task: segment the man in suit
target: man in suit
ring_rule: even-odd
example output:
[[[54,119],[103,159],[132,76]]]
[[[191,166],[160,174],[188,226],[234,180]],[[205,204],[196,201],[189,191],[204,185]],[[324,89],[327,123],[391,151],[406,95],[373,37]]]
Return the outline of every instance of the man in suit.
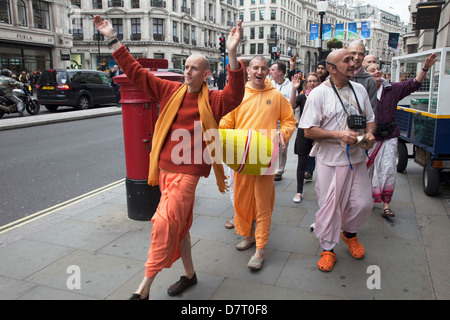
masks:
[[[111,79],[116,76],[123,74],[123,71],[119,69],[119,67],[118,65],[114,65],[113,69],[109,74],[109,75],[111,78]],[[120,86],[118,85],[113,81],[112,80],[112,84],[115,90],[117,99],[117,102],[119,102],[121,98],[120,90]]]

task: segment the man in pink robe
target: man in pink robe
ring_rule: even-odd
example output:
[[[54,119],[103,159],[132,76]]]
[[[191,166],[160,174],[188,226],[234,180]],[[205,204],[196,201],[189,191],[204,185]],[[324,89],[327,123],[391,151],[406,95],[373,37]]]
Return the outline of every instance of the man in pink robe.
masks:
[[[375,129],[374,116],[367,92],[362,85],[349,81],[353,75],[354,66],[353,57],[347,49],[342,49],[331,52],[327,59],[328,70],[331,78],[312,91],[308,98],[298,127],[305,129],[305,137],[316,140],[310,155],[316,157],[317,178],[316,189],[320,209],[317,213],[314,231],[323,249],[318,265],[320,271],[331,271],[336,261],[336,256],[332,249],[338,244],[340,237],[347,244],[353,257],[359,259],[364,256],[364,248],[359,242],[356,234],[369,215],[372,210],[371,184],[365,163],[366,153],[356,144],[358,136],[363,137],[370,142],[376,141],[374,135]],[[364,117],[366,121],[366,127],[359,129],[348,123],[348,117],[357,115]]]

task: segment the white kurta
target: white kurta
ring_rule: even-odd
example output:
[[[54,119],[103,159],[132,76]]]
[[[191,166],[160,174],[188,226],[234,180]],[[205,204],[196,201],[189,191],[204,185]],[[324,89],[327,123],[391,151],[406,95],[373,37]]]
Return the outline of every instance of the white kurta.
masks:
[[[323,83],[312,91],[308,97],[304,110],[299,123],[299,128],[307,129],[313,127],[319,127],[326,130],[343,130],[347,128],[347,115],[333,89],[327,85],[328,81]],[[349,164],[345,146],[340,144],[340,140],[328,140],[324,141],[316,141],[310,153],[311,156],[316,156],[316,161],[319,161],[326,165],[333,166],[344,166]],[[374,115],[366,89],[361,85],[357,83],[351,83],[357,95],[359,102],[367,123],[376,121]],[[366,157],[364,152],[361,148],[355,147],[350,154],[350,161],[353,164],[365,161]],[[349,93],[350,98],[354,99],[353,91],[342,88]],[[346,102],[345,98],[341,97],[344,102]],[[355,106],[352,107],[356,107],[356,102],[352,102]]]

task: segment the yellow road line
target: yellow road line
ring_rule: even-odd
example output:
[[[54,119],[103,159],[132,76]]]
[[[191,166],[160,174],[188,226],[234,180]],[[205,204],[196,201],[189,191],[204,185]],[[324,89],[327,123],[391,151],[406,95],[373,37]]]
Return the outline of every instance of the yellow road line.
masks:
[[[79,196],[56,205],[33,214],[27,216],[12,222],[0,227],[0,234],[1,234],[19,227],[53,213],[85,200],[89,198],[116,187],[124,183],[125,179],[121,179],[117,181],[94,190]]]

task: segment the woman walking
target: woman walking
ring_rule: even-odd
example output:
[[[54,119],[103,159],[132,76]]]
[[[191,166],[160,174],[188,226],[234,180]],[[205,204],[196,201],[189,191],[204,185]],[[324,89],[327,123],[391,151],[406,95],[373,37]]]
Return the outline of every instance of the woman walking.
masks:
[[[303,188],[305,173],[308,161],[316,161],[312,158],[308,159],[308,155],[312,148],[313,140],[304,137],[304,130],[298,127],[294,149],[294,153],[298,155],[297,176],[297,193],[292,200],[297,203],[301,203],[303,196]],[[301,116],[308,96],[311,91],[320,84],[320,76],[316,73],[309,73],[306,79],[303,83],[303,93],[297,96],[295,100],[296,102],[294,109],[300,107],[300,118]],[[300,74],[295,74],[292,79],[292,85],[293,89],[290,94],[294,96],[301,82]],[[313,167],[310,173],[312,177]],[[293,98],[291,95],[291,102]]]

